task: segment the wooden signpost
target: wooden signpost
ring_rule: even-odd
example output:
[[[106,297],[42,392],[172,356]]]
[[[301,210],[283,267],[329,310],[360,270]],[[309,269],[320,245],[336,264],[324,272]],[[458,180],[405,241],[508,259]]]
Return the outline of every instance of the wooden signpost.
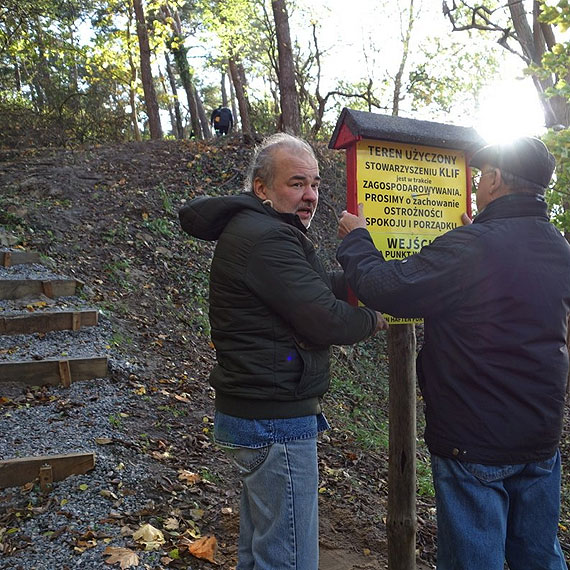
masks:
[[[358,203],[363,203],[367,225],[376,246],[387,260],[404,258],[419,251],[439,235],[461,225],[461,213],[471,214],[471,181],[467,156],[482,145],[483,141],[473,129],[425,121],[395,117],[353,110],[344,108],[338,120],[328,147],[346,150],[347,192],[347,210],[356,214]],[[388,334],[389,372],[389,451],[387,539],[389,570],[413,570],[416,566],[416,429],[415,338],[414,323],[420,320],[396,318],[386,314],[390,327]]]

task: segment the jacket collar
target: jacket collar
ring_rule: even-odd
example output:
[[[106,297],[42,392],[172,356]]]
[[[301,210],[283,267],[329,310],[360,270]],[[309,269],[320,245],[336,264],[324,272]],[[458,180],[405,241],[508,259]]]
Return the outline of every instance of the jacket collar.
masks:
[[[267,203],[263,201],[252,192],[251,194],[261,205],[266,213],[271,216],[278,218],[285,223],[292,225],[306,235],[307,229],[302,223],[300,218],[296,214],[286,213],[281,213],[274,210],[272,206]]]
[[[543,196],[539,195],[515,194],[506,195],[496,199],[490,203],[473,219],[473,223],[481,223],[492,219],[507,218],[530,216],[541,217],[548,221],[547,205]]]

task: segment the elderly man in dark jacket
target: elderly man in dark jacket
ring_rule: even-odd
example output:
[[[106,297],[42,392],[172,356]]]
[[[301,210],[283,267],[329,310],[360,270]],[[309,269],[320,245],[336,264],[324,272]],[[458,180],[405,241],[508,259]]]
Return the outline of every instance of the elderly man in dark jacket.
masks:
[[[216,347],[217,363],[209,379],[216,392],[215,440],[226,448],[242,472],[243,482],[240,511],[239,570],[318,570],[318,478],[316,444],[317,433],[328,426],[321,410],[321,398],[329,387],[329,347],[333,344],[352,344],[387,326],[381,315],[370,309],[353,307],[345,302],[346,286],[342,273],[328,274],[318,259],[312,243],[305,235],[317,207],[320,176],[317,162],[310,146],[300,139],[279,133],[266,140],[254,156],[248,184],[251,191],[240,195],[214,198],[202,197],[192,201],[179,212],[182,228],[191,235],[206,240],[218,240],[210,275],[210,318],[212,339]]]
[[[526,137],[505,145],[490,145],[476,152],[470,164],[480,170],[476,198],[479,212],[472,223],[447,233],[404,261],[385,261],[372,243],[361,208],[359,216],[343,213],[338,234],[344,238],[337,254],[349,282],[360,299],[369,306],[399,317],[425,317],[425,342],[417,360],[417,372],[426,407],[426,442],[431,452],[438,521],[438,570],[503,570],[505,557],[511,570],[564,570],[566,566],[557,537],[560,497],[560,442],[568,367],[566,333],[570,302],[570,247],[558,230],[550,224],[544,194],[554,168],[554,159],[540,140]]]

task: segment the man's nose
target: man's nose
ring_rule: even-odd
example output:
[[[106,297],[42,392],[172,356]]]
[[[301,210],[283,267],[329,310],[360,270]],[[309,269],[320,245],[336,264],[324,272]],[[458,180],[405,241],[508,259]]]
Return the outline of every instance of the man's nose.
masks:
[[[318,190],[317,190],[311,186],[305,187],[305,191],[303,195],[303,199],[310,202],[315,202],[318,198]]]

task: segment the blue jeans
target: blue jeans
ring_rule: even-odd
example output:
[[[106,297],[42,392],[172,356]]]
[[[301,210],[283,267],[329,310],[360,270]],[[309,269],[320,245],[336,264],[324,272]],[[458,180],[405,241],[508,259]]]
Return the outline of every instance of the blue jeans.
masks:
[[[432,471],[436,496],[438,541],[437,570],[503,570],[505,559],[511,570],[567,570],[566,565],[557,536],[560,500],[560,454],[558,450],[553,457],[545,461],[518,465],[501,465],[493,466],[463,462],[432,455]]]
[[[243,484],[240,507],[240,529],[237,570],[318,570],[318,473],[316,436],[257,448],[225,448],[225,452],[233,459],[242,474]]]

